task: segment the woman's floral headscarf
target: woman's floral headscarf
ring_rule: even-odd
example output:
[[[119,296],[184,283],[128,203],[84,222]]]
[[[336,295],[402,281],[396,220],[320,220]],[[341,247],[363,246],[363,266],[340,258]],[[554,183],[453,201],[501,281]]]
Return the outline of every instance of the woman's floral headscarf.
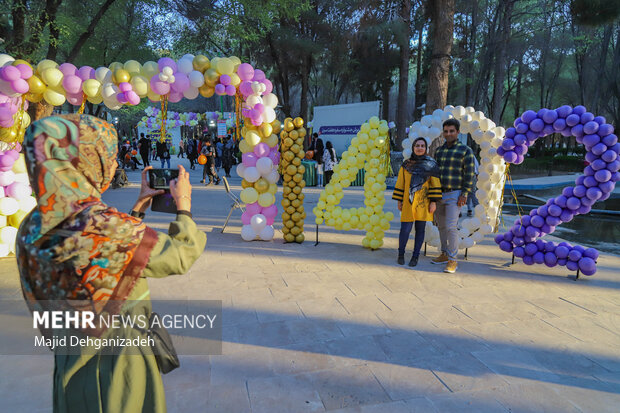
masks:
[[[44,118],[33,123],[26,133],[24,144],[30,181],[37,198],[37,207],[24,220],[19,230],[16,251],[24,295],[32,310],[40,300],[58,300],[58,307],[82,309],[86,301],[96,313],[117,313],[121,302],[126,299],[145,266],[157,238],[156,233],[139,220],[105,205],[100,198],[112,181],[117,149],[117,133],[110,123],[89,115],[68,115]]]

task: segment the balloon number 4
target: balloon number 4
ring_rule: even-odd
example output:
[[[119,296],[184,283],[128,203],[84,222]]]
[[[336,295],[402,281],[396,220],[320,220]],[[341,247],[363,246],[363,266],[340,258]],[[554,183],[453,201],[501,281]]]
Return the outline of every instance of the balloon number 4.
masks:
[[[620,177],[620,161],[618,157],[620,146],[612,125],[606,123],[605,118],[593,115],[582,106],[571,107],[566,105],[554,110],[542,109],[537,112],[529,110],[525,112],[514,122],[514,126],[506,130],[506,136],[497,152],[506,162],[518,164],[522,163],[529,147],[539,138],[554,133],[560,133],[564,136],[574,136],[578,142],[583,144],[587,151],[585,158],[588,163],[584,170],[584,174],[577,178],[574,186],[564,188],[561,195],[549,200],[543,205],[517,220],[508,232],[496,236],[495,241],[503,251],[512,252],[527,265],[544,264],[550,267],[562,265],[573,271],[579,270],[586,275],[593,275],[596,271],[597,250],[563,242],[558,244],[542,240],[538,238],[552,233],[558,225],[572,220],[574,216],[588,213],[594,203],[608,199]]]

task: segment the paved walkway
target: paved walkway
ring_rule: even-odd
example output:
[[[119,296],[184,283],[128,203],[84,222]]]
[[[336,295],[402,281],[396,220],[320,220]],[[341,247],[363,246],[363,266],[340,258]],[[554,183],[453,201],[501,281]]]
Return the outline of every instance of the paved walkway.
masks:
[[[489,237],[469,251],[469,261],[461,261],[458,273],[450,275],[430,264],[431,250],[415,270],[395,265],[398,230],[396,222],[386,234],[386,246],[373,252],[361,248],[362,232],[320,231],[321,243],[283,244],[280,237],[272,242],[244,243],[240,238],[241,219],[237,211],[224,235],[219,233],[229,206],[223,186],[205,188],[197,184],[193,198],[195,219],[208,235],[207,249],[188,274],[150,281],[153,298],[217,299],[223,301],[224,335],[223,356],[181,357],[183,367],[164,377],[169,412],[270,412],[617,412],[620,400],[620,258],[606,253],[599,259],[597,275],[573,281],[564,267],[526,266],[520,263],[507,267],[510,256],[500,251]],[[52,357],[6,357],[1,357],[0,396],[4,412],[50,412],[53,363]],[[20,296],[14,260],[0,260],[0,294],[3,299]],[[128,211],[138,190],[134,187],[106,192],[106,202]],[[306,191],[307,223],[313,222],[311,211],[318,199],[319,190],[311,188]],[[362,205],[362,190],[350,189],[343,200],[346,206]],[[146,221],[157,229],[165,229],[168,215],[149,213]],[[240,192],[239,178],[232,178],[233,191]],[[395,212],[395,206],[386,192],[386,205]],[[306,225],[307,236],[312,239],[314,226]],[[191,174],[195,184],[200,178],[197,171]]]

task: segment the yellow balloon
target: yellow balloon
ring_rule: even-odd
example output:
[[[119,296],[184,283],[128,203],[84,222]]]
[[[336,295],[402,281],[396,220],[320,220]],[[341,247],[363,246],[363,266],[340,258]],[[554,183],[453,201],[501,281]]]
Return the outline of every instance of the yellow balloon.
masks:
[[[251,130],[246,133],[245,138],[246,139],[248,143],[252,148],[259,143],[260,143],[261,139],[259,134],[255,131]]]
[[[234,64],[232,60],[228,58],[220,58],[216,63],[216,70],[221,74],[232,74],[234,70]]]
[[[208,69],[210,68],[210,62],[208,58],[206,56],[202,55],[196,55],[193,60],[192,64],[194,69],[203,73]]]
[[[41,101],[43,99],[43,95],[42,93],[38,94],[26,93],[25,96],[28,101],[33,103],[37,103]]]
[[[94,79],[88,79],[82,84],[82,88],[83,92],[88,96],[86,97],[94,97],[100,94],[102,85],[101,84],[98,80]]]
[[[284,237],[285,241],[289,243],[295,242],[296,238],[293,234],[288,233],[284,235]]]
[[[243,139],[239,144],[239,148],[242,153],[247,153],[252,151],[252,148],[250,147],[245,139]]]
[[[60,93],[59,88],[53,88],[49,87],[43,94],[43,96],[47,103],[53,106],[60,106],[66,102],[66,98],[64,94]],[[52,69],[47,69],[50,70]]]
[[[45,59],[38,63],[38,64],[36,68],[37,71],[40,75],[44,71],[49,68],[56,68],[60,65],[53,61],[48,59]]]
[[[303,126],[304,122],[302,118],[300,117],[298,117],[293,120],[294,127],[295,126],[297,128],[301,128]]]
[[[59,69],[53,68],[48,68],[41,73],[41,77],[44,82],[50,87],[57,87],[61,84],[63,77],[63,73]]]
[[[268,192],[275,195],[276,194],[278,189],[277,184],[273,183],[269,184]]]
[[[125,62],[123,67],[127,72],[131,73],[133,72],[140,73],[142,68],[141,64],[138,61],[134,60],[129,60]]]
[[[265,141],[265,142],[269,147],[273,147],[277,145],[278,141],[277,135],[273,134],[270,136]]]
[[[159,68],[157,63],[152,61],[148,61],[146,62],[145,62],[141,69],[141,73],[145,78],[149,80],[155,75],[159,73]]]
[[[254,184],[245,180],[246,179],[242,179],[242,187],[243,189],[248,188],[254,187]]]
[[[302,128],[298,129],[298,134],[300,138],[304,138],[306,136],[307,132],[305,128]]]
[[[149,87],[149,83],[147,79],[140,75],[135,75],[131,78],[130,82],[134,91],[138,96],[142,98],[147,96]]]
[[[378,129],[379,134],[384,135],[388,134],[389,128],[387,125],[388,124],[381,124]]]
[[[241,200],[245,203],[248,204],[256,202],[259,198],[258,193],[254,188],[246,188],[241,191],[240,196]]]
[[[26,128],[30,125],[31,121],[30,115],[25,111],[23,111],[23,113],[21,125],[24,130]]]
[[[205,84],[200,87],[199,88],[199,92],[201,95],[202,96],[208,98],[213,96],[215,92],[214,91],[214,87]]]
[[[45,91],[47,87],[39,77],[35,75],[32,75],[27,81],[29,85],[29,93],[34,94],[41,94]]]
[[[236,70],[238,66],[242,63],[240,59],[236,56],[230,56],[229,59],[233,62],[234,66],[235,71]]]
[[[266,179],[262,178],[259,179],[259,180],[254,183],[254,187],[260,194],[267,192],[269,188],[269,183]]]
[[[279,134],[281,132],[282,128],[282,126],[280,122],[276,119],[271,124],[273,129],[273,133],[275,134]]]
[[[217,83],[219,79],[219,75],[217,71],[212,68],[208,68],[204,74],[205,84],[214,87]]]
[[[274,195],[268,192],[259,195],[258,200],[259,205],[263,207],[267,207],[275,203],[275,199]]]
[[[123,69],[124,67],[122,63],[118,62],[114,62],[110,64],[108,68],[111,70],[109,71],[115,72],[120,69]]]
[[[374,129],[376,129],[378,128],[380,124],[380,119],[376,116],[374,116],[370,118],[368,122],[370,127]]]
[[[114,82],[118,84],[124,82],[129,82],[131,78],[129,72],[126,70],[121,68],[114,71],[113,79],[113,83]]]
[[[29,212],[18,210],[16,213],[8,217],[8,224],[13,227],[18,228],[23,220],[29,213]]]
[[[154,92],[149,88],[147,92],[147,97],[151,100],[156,102],[161,100],[161,96],[157,94]]]
[[[241,79],[240,78],[237,74],[234,73],[230,75],[231,81],[231,85],[232,85],[236,87],[241,83]]]
[[[21,59],[17,59],[11,63],[13,65],[11,66],[16,66],[20,64],[24,64],[28,66],[34,70],[34,69],[30,63],[25,60]]]
[[[270,137],[273,132],[273,128],[271,124],[267,123],[264,123],[260,125],[259,130],[262,137],[262,138],[266,138]]]

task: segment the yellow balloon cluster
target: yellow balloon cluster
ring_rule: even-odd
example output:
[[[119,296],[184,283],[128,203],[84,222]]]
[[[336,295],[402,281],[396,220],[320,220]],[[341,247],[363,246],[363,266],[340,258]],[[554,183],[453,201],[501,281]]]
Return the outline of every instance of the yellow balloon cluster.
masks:
[[[280,162],[281,171],[283,176],[283,198],[281,202],[283,209],[282,217],[283,223],[283,231],[285,242],[293,242],[302,243],[305,238],[303,231],[303,226],[306,215],[303,205],[304,195],[302,191],[306,184],[303,178],[305,172],[305,168],[301,163],[304,156],[303,143],[306,134],[306,130],[303,126],[304,122],[302,118],[298,117],[294,119],[288,118],[284,120],[284,128],[280,135],[281,139],[281,150],[282,156]]]
[[[363,229],[367,232],[361,244],[366,248],[377,249],[383,245],[384,232],[390,228],[390,222],[394,217],[393,213],[383,211],[386,176],[382,167],[385,162],[385,156],[389,157],[389,140],[387,135],[389,128],[387,122],[376,117],[371,117],[369,121],[363,124],[360,131],[352,141],[347,151],[343,152],[341,161],[336,165],[330,182],[320,194],[319,201],[313,211],[316,217],[315,223],[319,225],[324,223],[339,230]],[[364,186],[365,194],[364,207],[343,209],[338,205],[344,196],[343,189],[349,186],[356,177],[360,168],[365,168],[365,182]]]

